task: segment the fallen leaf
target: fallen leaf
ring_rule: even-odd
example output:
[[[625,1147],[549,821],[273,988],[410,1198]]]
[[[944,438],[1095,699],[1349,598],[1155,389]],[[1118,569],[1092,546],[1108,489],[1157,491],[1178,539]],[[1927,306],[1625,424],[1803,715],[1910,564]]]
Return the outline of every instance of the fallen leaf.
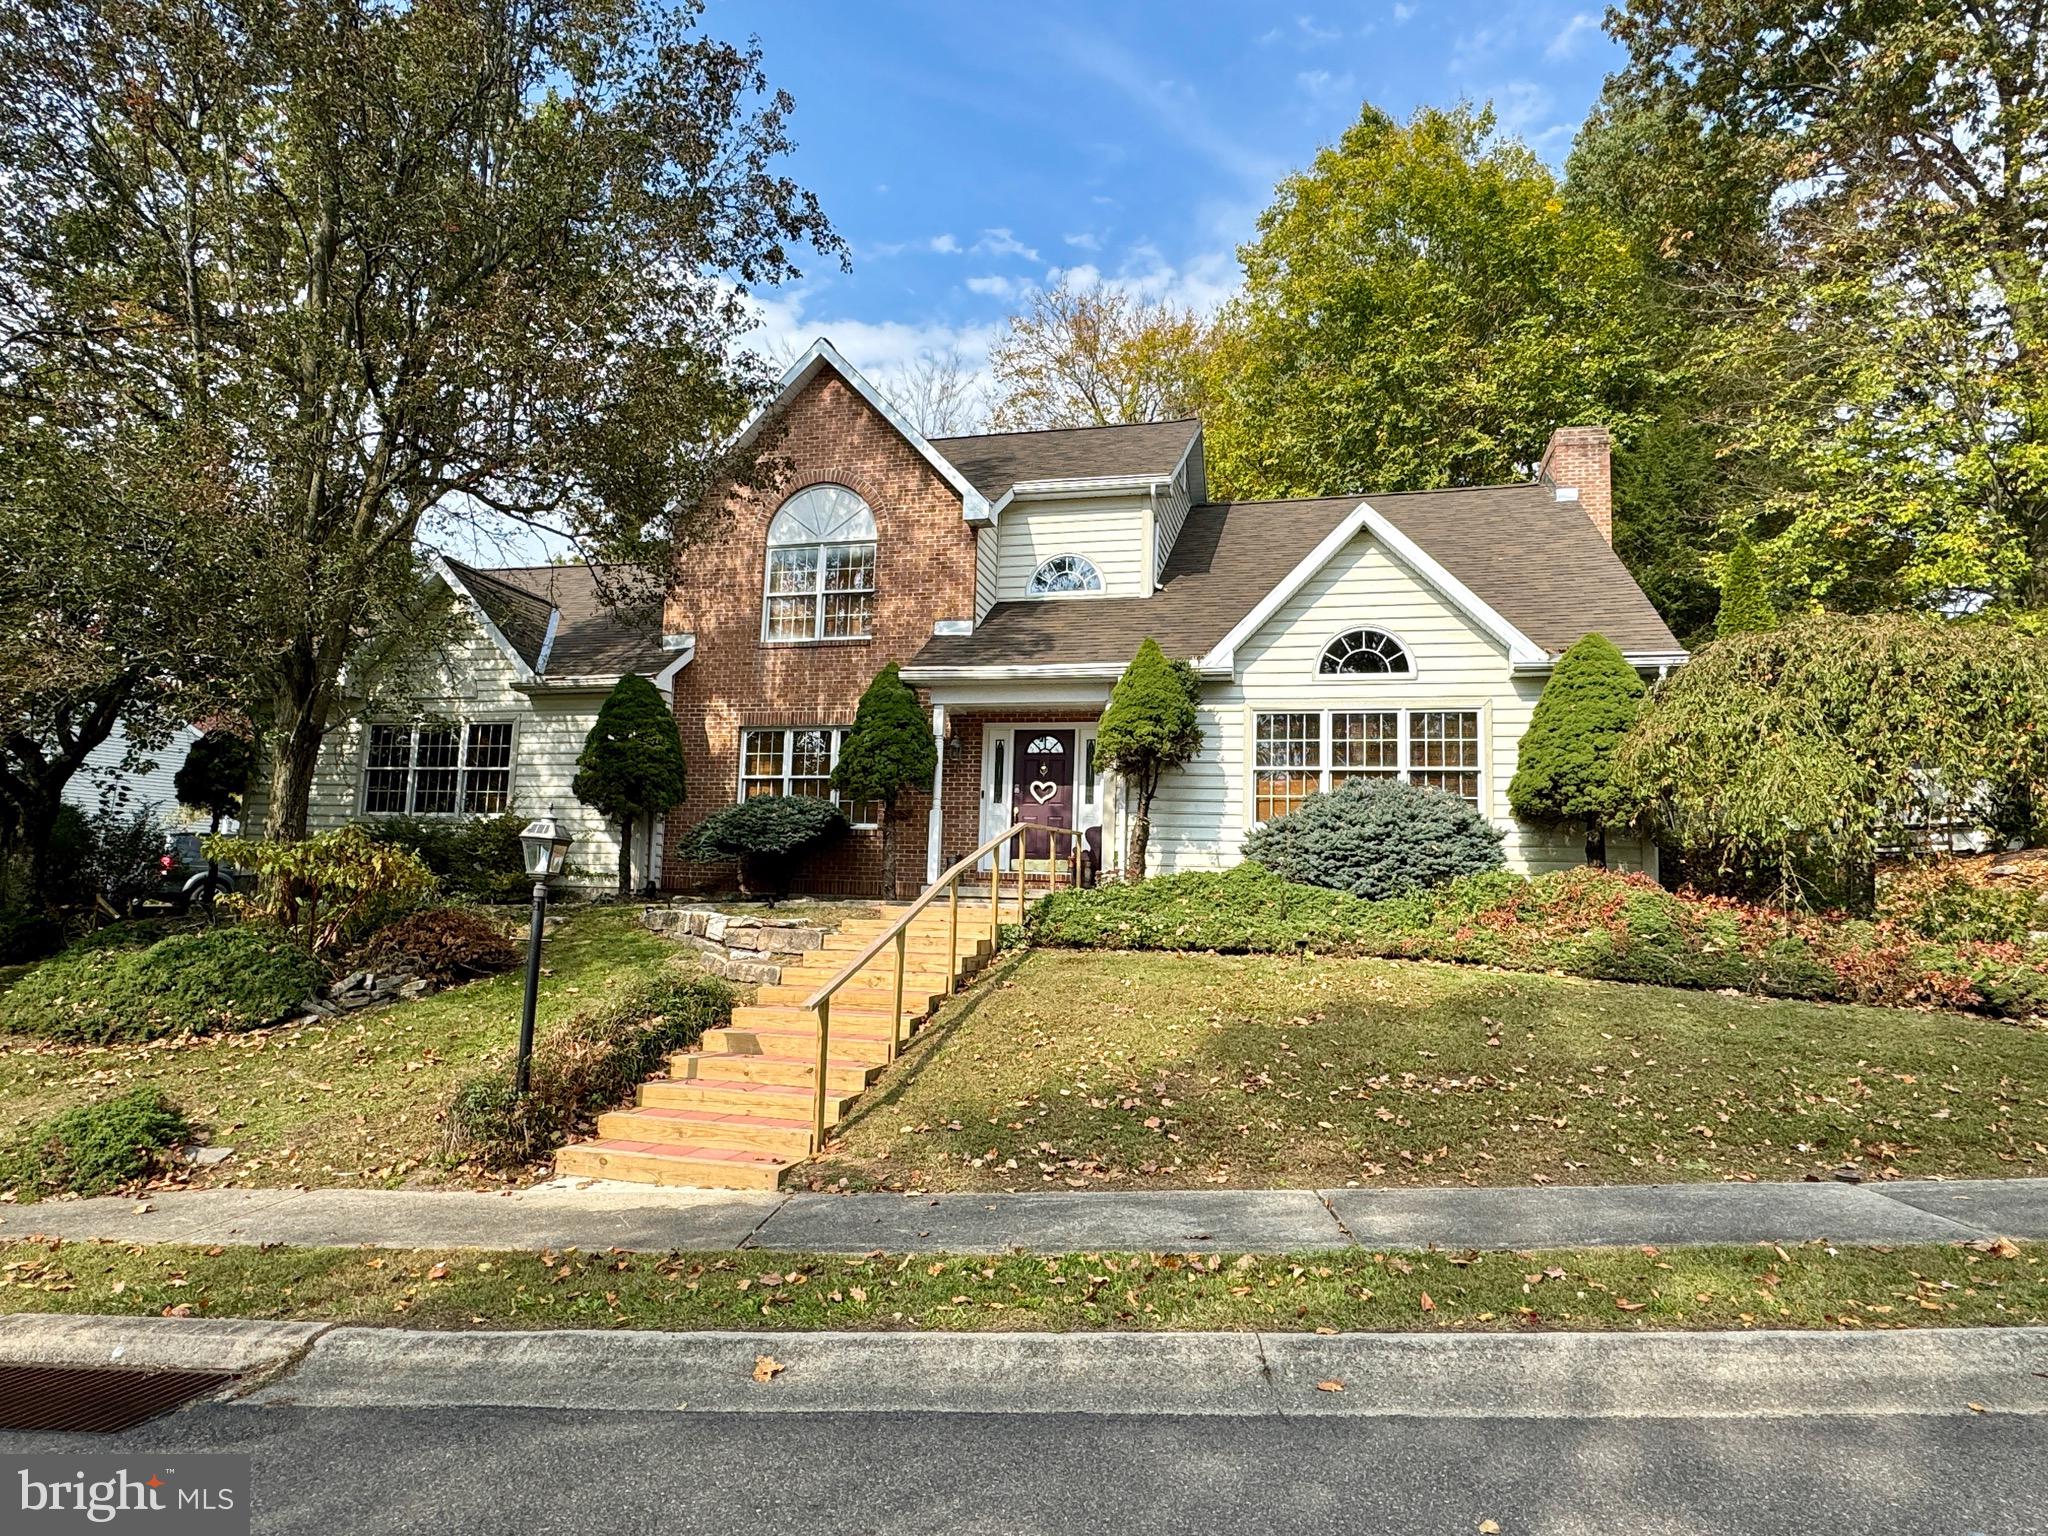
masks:
[[[753,1379],[758,1383],[768,1382],[785,1370],[786,1366],[772,1356],[763,1354],[757,1357],[753,1370]]]
[[[1987,1407],[1980,1403],[1972,1401],[1965,1404],[1970,1412],[1981,1414],[1989,1412]]]
[[[1337,1393],[1344,1391],[1344,1386],[1341,1381],[1333,1379],[1319,1381],[1316,1385],[1318,1391]]]
[[[1477,1530],[1480,1536],[1497,1536],[1501,1529],[1497,1521],[1488,1518],[1478,1523]]]
[[[1435,1311],[1435,1304],[1427,1292],[1421,1292],[1420,1297],[1420,1310],[1426,1313]]]
[[[448,1265],[444,1262],[437,1262],[429,1271],[426,1276],[427,1281],[437,1281],[445,1279],[448,1273]]]
[[[1644,1310],[1647,1304],[1617,1297],[1614,1303],[1618,1309],[1628,1312],[1635,1312]]]

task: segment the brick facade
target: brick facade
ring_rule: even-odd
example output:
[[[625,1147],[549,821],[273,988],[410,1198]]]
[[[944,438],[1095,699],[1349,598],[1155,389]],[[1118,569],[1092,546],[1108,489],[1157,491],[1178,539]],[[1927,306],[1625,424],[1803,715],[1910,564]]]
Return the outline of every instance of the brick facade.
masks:
[[[1607,429],[1594,425],[1556,428],[1548,442],[1540,468],[1540,477],[1555,486],[1577,489],[1582,509],[1611,545],[1612,538],[1611,439]]]
[[[973,616],[976,547],[958,495],[885,419],[836,373],[826,368],[783,411],[784,433],[774,447],[789,469],[773,494],[734,492],[719,530],[683,552],[664,618],[665,632],[694,634],[696,654],[675,678],[675,707],[688,769],[688,797],[667,819],[663,885],[674,890],[731,884],[730,869],[689,864],[677,849],[687,829],[737,798],[740,731],[751,726],[846,726],[852,723],[860,694],[882,665],[907,662],[929,638],[936,618]],[[768,524],[781,504],[800,489],[823,482],[845,486],[865,499],[878,524],[875,613],[869,639],[770,645],[761,640]],[[811,861],[798,877],[801,888],[822,894],[875,895],[881,887],[881,834],[856,832],[838,849]],[[908,796],[899,807],[899,888],[912,893],[924,884],[929,798]]]

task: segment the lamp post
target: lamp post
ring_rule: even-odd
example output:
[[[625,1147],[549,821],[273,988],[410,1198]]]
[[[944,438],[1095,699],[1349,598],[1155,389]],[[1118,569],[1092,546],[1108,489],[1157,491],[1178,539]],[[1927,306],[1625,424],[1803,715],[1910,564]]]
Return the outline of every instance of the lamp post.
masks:
[[[515,1075],[515,1091],[522,1098],[529,1092],[542,940],[549,879],[562,871],[572,839],[550,809],[527,826],[520,835],[526,872],[534,878],[524,998]]]

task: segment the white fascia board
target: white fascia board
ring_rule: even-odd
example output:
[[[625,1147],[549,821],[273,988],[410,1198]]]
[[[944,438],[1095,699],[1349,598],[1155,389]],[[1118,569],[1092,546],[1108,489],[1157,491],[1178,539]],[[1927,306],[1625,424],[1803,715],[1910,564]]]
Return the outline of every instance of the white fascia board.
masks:
[[[774,396],[751,417],[736,439],[736,446],[744,446],[756,436],[768,418],[785,407],[821,367],[831,367],[909,443],[962,498],[964,519],[970,523],[990,521],[992,516],[987,498],[935,449],[911,421],[872,386],[826,337],[821,337],[785,372]]]
[[[1625,661],[1636,670],[1667,669],[1683,665],[1690,660],[1690,653],[1683,650],[1666,652],[1626,651],[1622,653]],[[1518,675],[1544,674],[1554,670],[1558,657],[1546,656],[1543,660],[1535,662],[1517,661],[1511,669]]]
[[[538,680],[537,675],[499,629],[440,554],[434,553],[429,556],[429,565],[465,606],[471,616],[515,669],[515,685],[532,685]],[[551,643],[554,630],[555,612],[552,608],[548,637]]]
[[[1003,511],[1017,500],[1067,500],[1153,494],[1160,487],[1171,483],[1171,479],[1153,473],[1135,476],[1084,477],[1017,482],[990,506],[987,522],[995,524]]]
[[[977,665],[905,667],[900,674],[903,681],[915,685],[987,681],[1076,680],[1115,680],[1123,674],[1124,665],[1115,663],[1069,664],[981,664]]]
[[[680,636],[676,657],[657,673],[652,680],[657,689],[666,695],[672,694],[675,676],[693,660],[696,646],[695,635]]]
[[[1549,656],[1366,502],[1362,501],[1197,664],[1200,671],[1233,672],[1235,650],[1274,616],[1303,586],[1361,532],[1369,532],[1404,566],[1450,601],[1464,615],[1506,649],[1512,668],[1546,666]]]
[[[545,675],[557,634],[561,615],[559,608],[551,608],[549,619],[534,671],[540,675]]]

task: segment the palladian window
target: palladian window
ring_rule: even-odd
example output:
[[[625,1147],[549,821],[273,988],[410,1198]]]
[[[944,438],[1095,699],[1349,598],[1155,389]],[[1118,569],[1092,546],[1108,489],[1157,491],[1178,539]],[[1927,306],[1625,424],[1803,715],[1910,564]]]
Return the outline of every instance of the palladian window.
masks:
[[[826,484],[808,487],[790,498],[776,514],[769,527],[762,638],[772,643],[866,638],[871,635],[876,591],[877,526],[872,512],[859,496],[844,487]]]
[[[1405,648],[1392,636],[1377,629],[1361,628],[1346,632],[1331,640],[1322,653],[1318,669],[1321,675],[1411,675],[1414,669]]]

